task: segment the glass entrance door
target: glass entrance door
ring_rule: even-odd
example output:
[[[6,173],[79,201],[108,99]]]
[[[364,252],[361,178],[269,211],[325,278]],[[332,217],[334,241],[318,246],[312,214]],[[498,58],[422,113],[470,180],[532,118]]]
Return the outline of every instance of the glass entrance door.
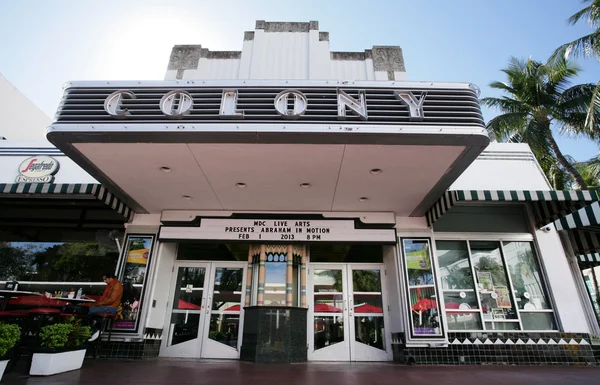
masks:
[[[242,306],[244,299],[243,292],[246,264],[233,262],[216,262],[212,263],[177,263],[174,268],[171,301],[166,323],[167,336],[164,340],[161,355],[173,357],[208,358],[239,358],[239,349],[241,344]]]
[[[309,312],[309,348],[309,359],[329,361],[388,361],[391,357],[386,330],[387,308],[385,294],[382,290],[385,286],[383,265],[377,264],[311,264],[309,271],[309,284],[311,301]]]

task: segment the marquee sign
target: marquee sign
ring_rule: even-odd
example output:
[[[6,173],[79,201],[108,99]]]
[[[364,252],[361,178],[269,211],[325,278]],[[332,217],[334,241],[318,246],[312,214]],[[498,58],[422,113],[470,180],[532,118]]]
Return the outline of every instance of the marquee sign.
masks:
[[[54,181],[54,175],[59,171],[59,162],[54,158],[47,156],[35,156],[24,160],[20,165],[18,170],[20,174],[16,179],[16,183],[50,183]]]
[[[444,83],[437,87],[435,83],[394,83],[370,82],[347,84],[343,82],[258,82],[244,81],[223,83],[207,81],[182,83],[165,81],[161,82],[118,82],[114,83],[78,82],[72,83],[67,87],[54,124],[125,124],[142,123],[146,124],[165,123],[185,124],[192,123],[277,123],[281,124],[328,123],[337,124],[341,121],[354,124],[402,125],[469,126],[484,127],[476,90],[467,84]]]
[[[311,220],[279,219],[275,220],[225,219],[202,219],[199,227],[162,227],[160,233],[160,240],[207,240],[275,242],[373,242],[394,243],[396,239],[395,229],[357,229],[353,220]]]

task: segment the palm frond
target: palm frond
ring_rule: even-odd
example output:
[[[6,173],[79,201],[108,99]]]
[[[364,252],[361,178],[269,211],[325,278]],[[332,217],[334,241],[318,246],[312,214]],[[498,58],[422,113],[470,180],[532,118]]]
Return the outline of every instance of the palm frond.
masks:
[[[569,24],[574,25],[583,19],[587,19],[588,24],[589,24],[593,27],[598,27],[600,24],[600,1],[596,0],[584,0],[583,3],[592,2],[592,4],[582,9],[574,14],[567,20]]]
[[[514,99],[502,96],[504,97],[499,98],[489,97],[480,99],[480,103],[486,106],[491,108],[495,108],[503,112],[508,113],[526,113],[528,109],[524,107],[523,103]]]
[[[600,80],[595,87],[592,93],[586,115],[586,119],[584,125],[585,130],[593,132],[600,131]]]
[[[527,125],[527,115],[522,113],[506,113],[495,117],[489,121],[486,127],[490,136],[494,137],[499,141],[505,141],[507,140],[516,133],[522,133]]]
[[[557,48],[551,56],[550,59],[552,61],[560,59],[560,58],[565,59],[581,57],[595,57],[600,59],[600,29],[589,34],[574,40],[574,41],[564,44]]]

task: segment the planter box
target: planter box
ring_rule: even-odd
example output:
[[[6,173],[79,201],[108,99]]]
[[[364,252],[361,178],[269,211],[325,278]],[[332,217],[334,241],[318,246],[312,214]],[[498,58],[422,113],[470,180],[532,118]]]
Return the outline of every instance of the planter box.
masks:
[[[4,372],[6,368],[9,361],[10,360],[0,360],[0,379],[1,381]]]
[[[45,376],[80,369],[83,363],[86,351],[86,349],[81,349],[79,350],[57,353],[34,353],[30,370],[30,375],[34,375]]]

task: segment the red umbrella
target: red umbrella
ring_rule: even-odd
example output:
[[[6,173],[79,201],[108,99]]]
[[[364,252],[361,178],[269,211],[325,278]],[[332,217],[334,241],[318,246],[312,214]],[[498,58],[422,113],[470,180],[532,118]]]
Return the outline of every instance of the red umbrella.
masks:
[[[177,309],[194,310],[201,310],[201,307],[192,303],[179,299],[177,307]]]
[[[314,306],[314,312],[323,312],[328,313],[326,312],[335,313],[342,312],[342,310],[336,307],[324,303],[320,303]]]
[[[224,311],[240,311],[240,305],[238,304],[239,305],[234,305],[230,307],[225,309]]]
[[[357,313],[381,313],[383,312],[382,308],[371,305],[367,303],[361,305],[354,308],[354,312]]]
[[[419,300],[412,306],[412,310],[415,311],[424,311],[437,308],[437,304],[436,301],[426,298],[424,298]]]

